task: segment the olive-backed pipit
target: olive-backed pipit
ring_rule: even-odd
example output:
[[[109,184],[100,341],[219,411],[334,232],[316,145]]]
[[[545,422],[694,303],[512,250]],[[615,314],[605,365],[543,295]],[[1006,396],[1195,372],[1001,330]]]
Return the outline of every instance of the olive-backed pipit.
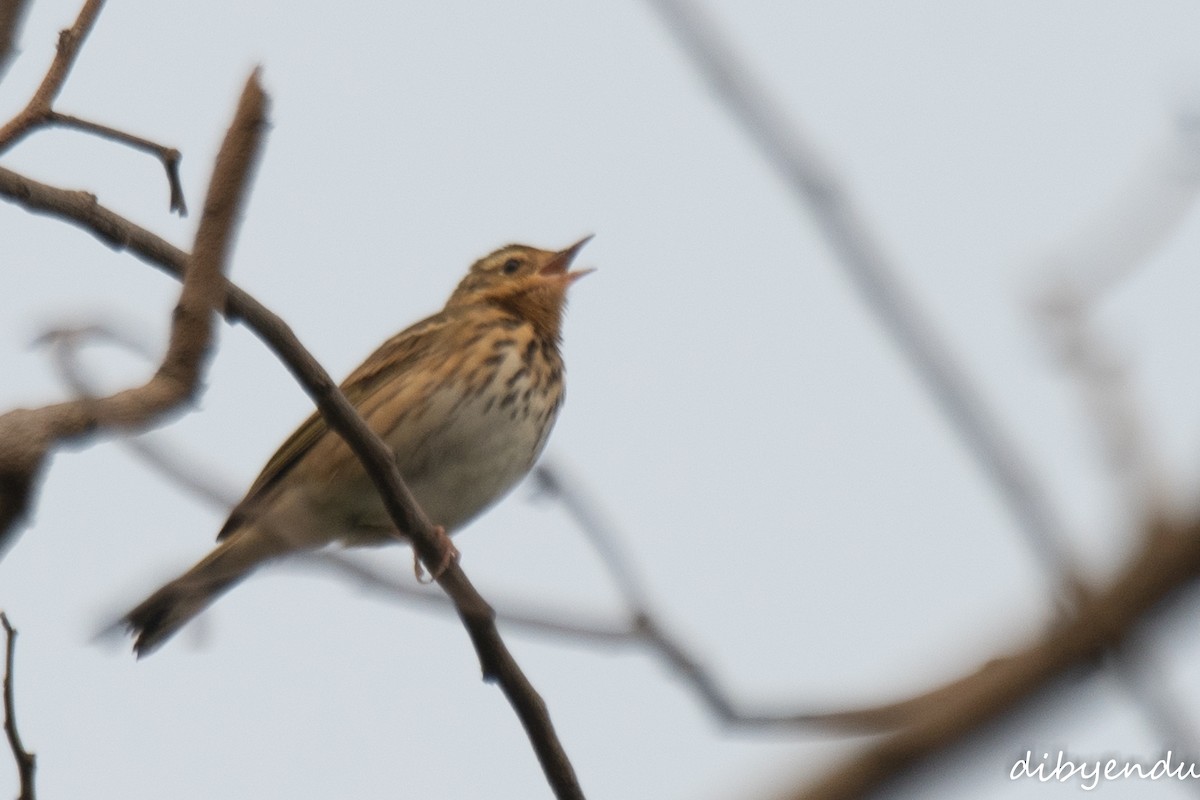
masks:
[[[557,253],[513,244],[476,261],[440,312],[390,338],[343,382],[341,389],[370,426],[394,452],[402,476],[431,521],[452,533],[500,498],[530,470],[546,442],[563,399],[563,364],[559,350],[561,318],[569,285],[590,270],[567,271],[587,238]],[[157,591],[126,616],[139,657],[152,651],[221,594],[266,560],[339,542],[350,546],[384,544],[398,535],[371,482],[346,444],[315,413],[280,447],[220,530],[218,548],[186,573]]]

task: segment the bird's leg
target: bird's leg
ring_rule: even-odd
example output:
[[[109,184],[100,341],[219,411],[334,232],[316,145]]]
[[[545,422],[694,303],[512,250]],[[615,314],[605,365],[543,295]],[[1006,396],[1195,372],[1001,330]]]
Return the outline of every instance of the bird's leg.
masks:
[[[458,560],[460,556],[460,552],[451,540],[444,527],[440,525],[435,525],[433,531],[441,554],[438,565],[431,576],[427,578],[418,553],[414,548],[413,554],[414,560],[414,574],[419,584],[427,584],[435,582],[445,571],[450,565]]]

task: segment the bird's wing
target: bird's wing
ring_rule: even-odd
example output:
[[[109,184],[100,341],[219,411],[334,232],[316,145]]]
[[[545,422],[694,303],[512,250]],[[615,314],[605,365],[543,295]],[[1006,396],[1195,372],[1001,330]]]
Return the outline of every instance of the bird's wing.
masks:
[[[387,378],[406,371],[431,351],[430,337],[457,321],[458,314],[441,312],[411,326],[385,342],[343,381],[340,387],[350,403],[360,409],[386,382]],[[218,540],[226,538],[245,522],[256,504],[326,436],[332,435],[320,413],[314,413],[286,440],[269,460],[242,500],[234,507],[218,534]]]

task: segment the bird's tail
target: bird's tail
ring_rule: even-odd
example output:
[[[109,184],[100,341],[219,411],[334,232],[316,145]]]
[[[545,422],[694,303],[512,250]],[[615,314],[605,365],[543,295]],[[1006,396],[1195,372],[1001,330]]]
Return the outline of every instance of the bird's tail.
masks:
[[[264,562],[289,550],[281,539],[260,528],[248,527],[237,531],[223,542],[209,555],[181,576],[162,587],[126,615],[123,621],[135,638],[134,649],[139,658],[155,650],[218,597]]]

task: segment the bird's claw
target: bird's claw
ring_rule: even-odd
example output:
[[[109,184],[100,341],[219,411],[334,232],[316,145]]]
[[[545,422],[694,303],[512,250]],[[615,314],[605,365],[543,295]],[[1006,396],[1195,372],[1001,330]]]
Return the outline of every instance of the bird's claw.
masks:
[[[419,555],[414,548],[413,554],[414,562],[414,572],[417,582],[424,585],[432,583],[439,579],[452,563],[457,562],[460,556],[460,552],[451,540],[444,527],[439,524],[433,527],[434,536],[438,543],[441,556],[438,564],[432,575],[427,577]]]

